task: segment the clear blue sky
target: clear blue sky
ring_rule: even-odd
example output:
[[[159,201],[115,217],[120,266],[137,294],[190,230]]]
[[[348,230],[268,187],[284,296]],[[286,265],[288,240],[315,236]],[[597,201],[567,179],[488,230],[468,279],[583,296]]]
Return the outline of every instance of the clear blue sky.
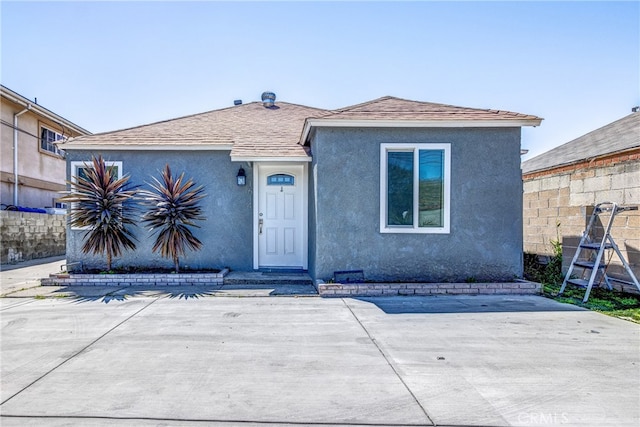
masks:
[[[264,90],[275,91],[279,100],[324,108],[339,108],[387,95],[470,107],[502,109],[537,115],[545,119],[540,127],[523,129],[523,148],[529,148],[531,157],[627,115],[640,101],[640,2],[616,2],[178,2],[0,2],[1,23],[1,83],[94,133],[118,129],[234,105],[232,100],[257,101]]]

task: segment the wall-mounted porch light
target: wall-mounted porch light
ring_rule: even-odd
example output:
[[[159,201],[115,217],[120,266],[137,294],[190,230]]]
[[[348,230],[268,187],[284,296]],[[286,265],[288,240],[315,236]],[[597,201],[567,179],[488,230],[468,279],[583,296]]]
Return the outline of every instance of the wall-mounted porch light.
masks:
[[[240,186],[245,186],[246,184],[246,176],[245,171],[241,166],[237,174],[237,185]]]

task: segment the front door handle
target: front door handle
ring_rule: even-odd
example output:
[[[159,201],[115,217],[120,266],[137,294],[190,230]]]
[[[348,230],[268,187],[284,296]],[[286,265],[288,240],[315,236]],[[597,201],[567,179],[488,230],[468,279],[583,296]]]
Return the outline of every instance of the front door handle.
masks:
[[[262,234],[263,224],[263,220],[261,217],[259,220],[259,234]]]

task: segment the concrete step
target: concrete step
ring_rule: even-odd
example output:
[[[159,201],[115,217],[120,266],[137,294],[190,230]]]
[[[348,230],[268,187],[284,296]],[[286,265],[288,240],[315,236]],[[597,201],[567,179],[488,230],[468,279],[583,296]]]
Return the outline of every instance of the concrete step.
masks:
[[[223,282],[224,286],[237,285],[245,285],[249,286],[254,285],[306,285],[313,286],[313,282],[310,276],[305,272],[279,271],[254,271],[248,272],[236,271],[232,271],[225,276]]]
[[[255,297],[278,296],[318,296],[318,292],[314,286],[310,284],[229,284],[221,286],[215,293],[215,296]]]

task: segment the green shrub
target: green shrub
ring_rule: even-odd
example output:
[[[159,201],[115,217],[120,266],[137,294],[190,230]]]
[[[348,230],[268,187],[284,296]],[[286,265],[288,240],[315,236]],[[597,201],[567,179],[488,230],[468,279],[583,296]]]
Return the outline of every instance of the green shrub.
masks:
[[[562,271],[562,246],[558,239],[551,241],[553,249],[553,255],[549,257],[549,262],[546,264],[541,264],[538,260],[538,255],[527,253],[524,254],[524,277],[528,280],[548,285],[561,284],[564,278]]]

